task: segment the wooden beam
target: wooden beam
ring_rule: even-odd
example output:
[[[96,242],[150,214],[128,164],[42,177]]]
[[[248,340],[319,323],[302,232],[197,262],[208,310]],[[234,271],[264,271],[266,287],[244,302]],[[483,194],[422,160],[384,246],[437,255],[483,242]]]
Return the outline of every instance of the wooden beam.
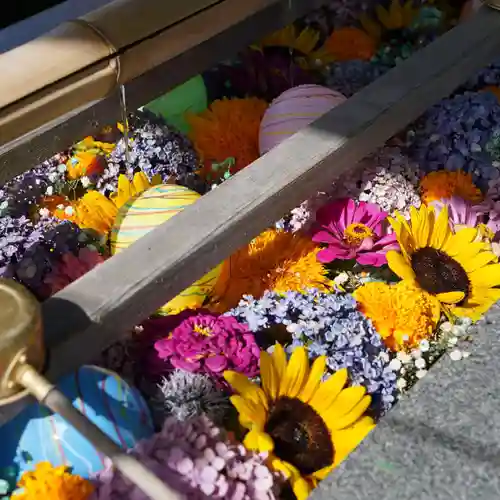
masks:
[[[273,31],[289,23],[309,11],[322,5],[326,0],[225,0],[170,28],[162,35],[161,45],[169,48],[162,64],[125,83],[127,102],[130,110],[142,106],[193,76],[221,61],[235,55],[237,51]],[[67,114],[51,121],[3,146],[0,145],[0,184],[47,159],[54,154],[66,148],[84,136],[93,134],[103,126],[121,119],[120,99],[117,91],[106,98],[86,104]]]
[[[50,349],[49,378],[55,379],[96,358],[103,349],[244,244],[305,199],[346,171],[459,85],[470,75],[500,55],[500,14],[483,7],[474,18],[452,30],[356,95],[280,145],[194,204],[144,237],[129,248],[90,272],[43,304],[46,341]],[[2,408],[0,421],[10,418],[22,405]]]

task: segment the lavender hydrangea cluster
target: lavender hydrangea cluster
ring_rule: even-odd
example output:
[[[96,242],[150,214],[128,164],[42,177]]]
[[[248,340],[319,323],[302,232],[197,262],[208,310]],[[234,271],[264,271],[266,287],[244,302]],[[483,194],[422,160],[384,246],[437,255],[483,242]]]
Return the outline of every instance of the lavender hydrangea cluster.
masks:
[[[231,407],[228,396],[215,385],[211,378],[204,374],[187,372],[182,370],[175,370],[168,377],[164,377],[158,387],[158,393],[154,401],[155,410],[164,417],[172,416],[181,422],[205,414],[212,422],[221,423]]]
[[[123,137],[118,141],[115,148],[108,158],[108,164],[96,184],[97,189],[103,193],[116,192],[119,174],[123,173],[132,178],[134,172],[141,170],[150,178],[159,173],[164,183],[173,177],[178,183],[203,194],[208,188],[195,172],[198,167],[198,159],[194,149],[188,138],[166,123],[163,118],[145,109],[135,112],[129,116],[128,152],[130,164],[127,163],[126,141]]]
[[[130,453],[135,456],[149,469],[187,500],[231,499],[236,500],[273,500],[278,498],[283,480],[279,474],[271,472],[265,464],[266,455],[248,452],[242,444],[234,444],[225,439],[221,431],[204,416],[182,422],[172,418],[166,420],[161,432],[149,439],[141,442]],[[109,466],[93,480],[96,488],[89,500],[148,500],[147,496],[134,485]]]
[[[488,86],[500,86],[500,58],[479,71],[473,76],[468,80],[464,86],[465,89],[474,90],[480,90]]]
[[[99,248],[100,244],[96,235],[90,231],[82,230],[72,223],[68,221],[61,222],[54,217],[42,217],[36,224],[24,216],[19,217],[3,216],[0,220],[0,276],[7,278],[14,278],[29,288],[35,293],[41,288],[45,275],[50,272],[55,261],[64,254],[68,252],[75,252],[79,249],[85,247]]]
[[[337,181],[331,194],[334,197],[347,197],[376,204],[391,215],[397,210],[408,218],[410,206],[419,207],[421,203],[418,188],[420,176],[418,165],[409,158],[400,148],[387,146],[366,158],[357,165],[355,170],[344,176]]]
[[[9,215],[14,217],[25,216],[29,216],[43,197],[51,195],[58,191],[59,187],[64,181],[66,168],[64,164],[66,157],[64,154],[58,154],[39,165],[15,177],[0,188],[0,215]]]
[[[472,174],[475,183],[483,189],[487,187],[489,181],[500,176],[500,171],[492,166],[492,159],[487,150],[487,146],[491,139],[500,129],[500,105],[495,95],[489,92],[466,92],[466,93],[443,100],[426,112],[413,129],[408,134],[410,153],[425,171],[433,171],[443,168],[451,170],[457,170],[461,169]]]
[[[325,85],[332,89],[340,92],[347,97],[350,97],[368,85],[387,72],[391,66],[371,61],[353,60],[332,63],[325,71],[324,75],[325,79]]]
[[[288,292],[282,295],[267,291],[259,301],[250,296],[244,297],[238,306],[226,314],[234,316],[240,321],[248,323],[250,330],[256,333],[257,340],[263,343],[266,333],[281,325],[285,327],[291,339],[286,349],[290,352],[297,346],[306,345],[311,359],[321,355],[327,356],[327,366],[330,372],[334,372],[344,367],[348,369],[351,383],[364,386],[373,398],[372,409],[377,416],[387,412],[395,402],[396,386],[396,376],[389,367],[389,353],[382,340],[371,324],[357,309],[355,299],[350,294],[326,294],[313,289],[304,294],[297,292]]]

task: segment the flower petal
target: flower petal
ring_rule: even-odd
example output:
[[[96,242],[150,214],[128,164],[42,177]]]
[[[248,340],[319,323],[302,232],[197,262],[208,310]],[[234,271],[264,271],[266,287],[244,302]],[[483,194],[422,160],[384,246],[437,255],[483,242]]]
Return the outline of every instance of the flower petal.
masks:
[[[392,250],[386,253],[387,262],[391,270],[403,280],[415,280],[415,274],[412,268],[404,258],[401,253]]]

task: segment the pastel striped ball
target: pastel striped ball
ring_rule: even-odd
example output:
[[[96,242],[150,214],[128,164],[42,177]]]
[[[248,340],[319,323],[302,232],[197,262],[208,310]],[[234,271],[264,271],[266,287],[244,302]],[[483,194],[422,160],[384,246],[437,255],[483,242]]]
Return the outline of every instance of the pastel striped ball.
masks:
[[[105,457],[68,423],[63,418],[37,403],[32,403],[13,419],[0,428],[0,468],[15,467],[19,477],[24,471],[32,470],[37,462],[48,461],[54,466],[64,465],[72,468],[73,472],[87,478],[103,469]],[[154,430],[149,410],[139,391],[129,385],[115,373],[95,366],[83,366],[76,372],[60,380],[56,385],[72,402],[74,406],[95,424],[114,441],[125,449],[134,447],[138,441],[153,436]]]
[[[183,186],[165,184],[152,187],[137,197],[131,199],[120,208],[111,232],[110,239],[111,253],[115,254],[127,248],[133,243],[195,202],[201,195]],[[175,314],[187,308],[196,308],[201,306],[207,296],[214,288],[221,271],[221,266],[218,266],[162,307],[159,312],[165,314]]]
[[[340,93],[319,85],[301,85],[285,91],[272,102],[265,113],[260,126],[259,141],[260,155],[264,154],[289,137],[310,124],[322,115],[345,101],[346,97]]]

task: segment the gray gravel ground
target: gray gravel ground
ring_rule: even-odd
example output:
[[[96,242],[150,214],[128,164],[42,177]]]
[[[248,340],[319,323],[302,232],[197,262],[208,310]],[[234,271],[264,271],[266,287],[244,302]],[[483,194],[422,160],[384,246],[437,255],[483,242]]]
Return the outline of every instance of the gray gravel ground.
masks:
[[[341,467],[332,473],[311,496],[311,500],[472,500],[500,500],[500,306],[496,305],[473,329],[474,341],[470,358],[454,362],[446,354],[403,400],[383,419],[372,433]]]

